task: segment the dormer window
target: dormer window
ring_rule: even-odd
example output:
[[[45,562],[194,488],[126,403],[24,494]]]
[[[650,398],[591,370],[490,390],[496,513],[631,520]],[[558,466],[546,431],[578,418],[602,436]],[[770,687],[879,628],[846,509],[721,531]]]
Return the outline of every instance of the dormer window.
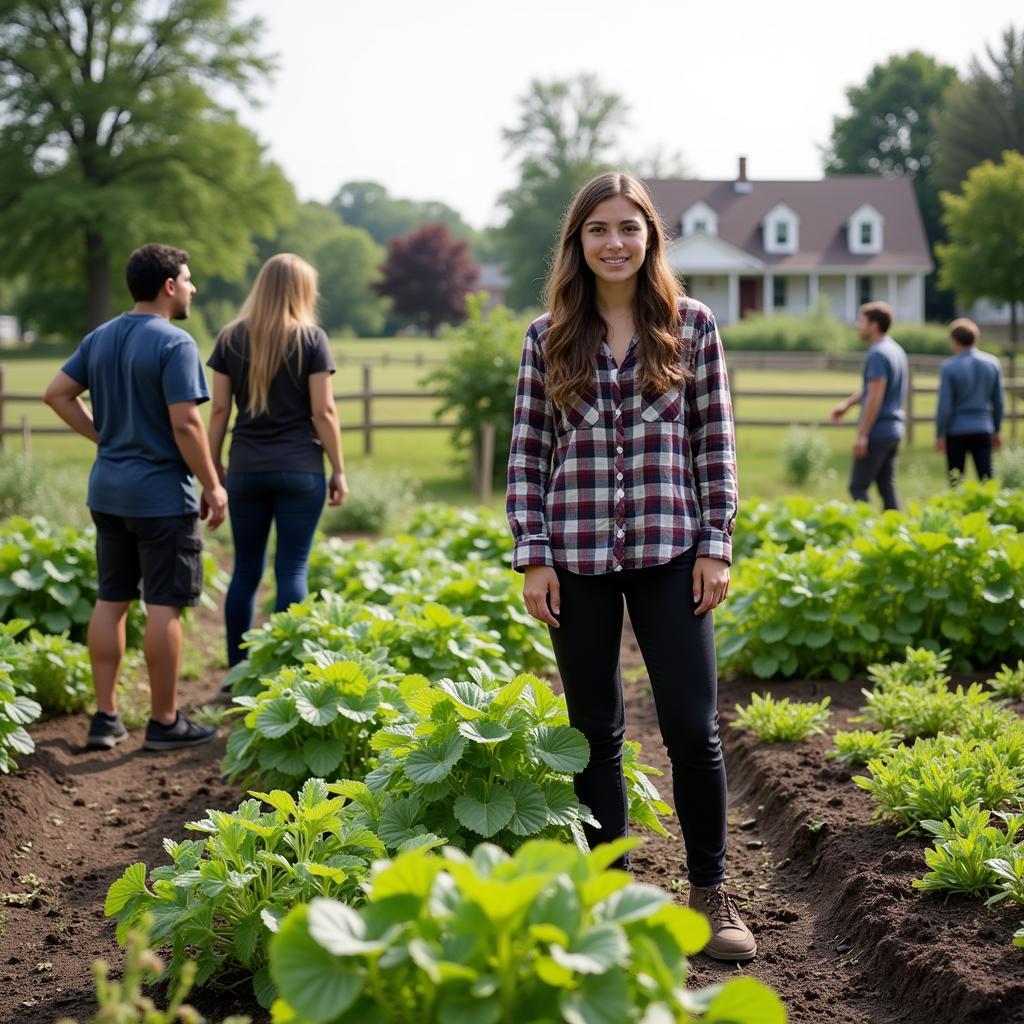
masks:
[[[864,204],[852,214],[847,222],[847,234],[849,250],[853,255],[872,255],[880,253],[883,248],[884,219],[878,210],[870,204]]]
[[[784,203],[779,203],[768,211],[762,223],[765,250],[770,254],[778,254],[783,255],[796,253],[799,248],[799,219],[794,210]]]
[[[685,211],[681,219],[681,234],[684,238],[698,233],[710,235],[717,235],[718,219],[717,213],[706,203],[702,201],[698,201]]]

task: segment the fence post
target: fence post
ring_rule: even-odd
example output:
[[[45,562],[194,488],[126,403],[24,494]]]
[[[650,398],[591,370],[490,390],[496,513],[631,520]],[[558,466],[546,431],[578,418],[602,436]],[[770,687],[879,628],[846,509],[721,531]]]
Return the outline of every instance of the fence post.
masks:
[[[4,426],[5,426],[4,411],[5,383],[5,366],[0,362],[0,451],[3,450],[5,441]]]
[[[25,462],[28,463],[31,459],[31,429],[28,414],[23,414],[21,422],[23,446],[23,454]]]
[[[1009,406],[1010,436],[1012,444],[1016,444],[1018,435],[1018,393],[1021,382],[1011,377],[1009,384]],[[2,389],[2,377],[0,377],[0,389]]]
[[[493,495],[493,484],[496,428],[494,423],[485,423],[483,427],[480,494],[482,503],[488,506],[491,502]]]
[[[912,366],[908,360],[907,381],[906,414],[906,440],[908,449],[913,446],[914,432],[914,374]]]
[[[362,368],[363,382],[363,394],[362,398],[363,412],[364,444],[364,455],[372,455],[372,383],[371,379],[372,369],[370,363],[364,363]]]

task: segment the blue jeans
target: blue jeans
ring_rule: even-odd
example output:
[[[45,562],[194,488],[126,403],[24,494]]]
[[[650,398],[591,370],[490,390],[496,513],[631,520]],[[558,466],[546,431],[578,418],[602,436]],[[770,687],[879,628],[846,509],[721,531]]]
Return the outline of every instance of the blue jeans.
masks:
[[[275,611],[283,610],[306,597],[308,561],[313,539],[326,496],[327,486],[325,475],[306,472],[264,471],[228,474],[226,485],[235,553],[234,569],[225,604],[228,662],[232,666],[245,659],[240,644],[244,633],[251,627],[256,593],[264,572],[271,523],[276,524],[276,548],[274,566],[276,584]]]

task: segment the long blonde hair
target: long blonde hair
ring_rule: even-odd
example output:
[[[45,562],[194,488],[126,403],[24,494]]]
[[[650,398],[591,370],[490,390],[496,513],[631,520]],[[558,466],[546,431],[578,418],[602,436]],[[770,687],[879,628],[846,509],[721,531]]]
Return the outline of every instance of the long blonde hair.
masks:
[[[640,181],[625,173],[610,172],[596,177],[581,188],[572,201],[563,221],[561,238],[544,291],[552,320],[544,342],[548,394],[558,407],[584,392],[595,375],[597,356],[607,328],[597,308],[595,276],[585,262],[581,239],[582,227],[598,202],[620,195],[637,205],[648,225],[648,247],[644,262],[637,274],[635,317],[640,336],[638,378],[645,393],[661,394],[674,386],[682,386],[690,374],[681,355],[679,300],[684,293],[667,260],[664,228],[648,191]]]
[[[243,335],[248,336],[248,413],[254,417],[269,412],[268,397],[273,379],[294,348],[297,353],[300,373],[302,352],[301,335],[303,330],[317,326],[316,307],[318,297],[317,272],[307,261],[292,253],[281,253],[272,257],[262,266],[237,318],[227,325],[221,333],[219,343],[230,346],[237,352],[236,344]]]

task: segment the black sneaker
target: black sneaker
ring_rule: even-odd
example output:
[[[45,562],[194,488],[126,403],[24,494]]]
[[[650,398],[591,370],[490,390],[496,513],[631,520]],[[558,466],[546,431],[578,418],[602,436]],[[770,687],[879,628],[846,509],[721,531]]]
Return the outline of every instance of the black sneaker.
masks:
[[[86,741],[86,748],[91,749],[111,749],[124,740],[128,738],[129,733],[118,715],[111,716],[99,711],[93,715]]]
[[[218,736],[216,726],[200,726],[187,719],[179,709],[175,722],[171,725],[167,726],[151,718],[147,725],[143,748],[152,751],[164,751],[196,746],[209,742]]]
[[[212,703],[231,705],[233,701],[233,686],[229,683],[225,683],[220,688],[217,694],[213,699]]]

